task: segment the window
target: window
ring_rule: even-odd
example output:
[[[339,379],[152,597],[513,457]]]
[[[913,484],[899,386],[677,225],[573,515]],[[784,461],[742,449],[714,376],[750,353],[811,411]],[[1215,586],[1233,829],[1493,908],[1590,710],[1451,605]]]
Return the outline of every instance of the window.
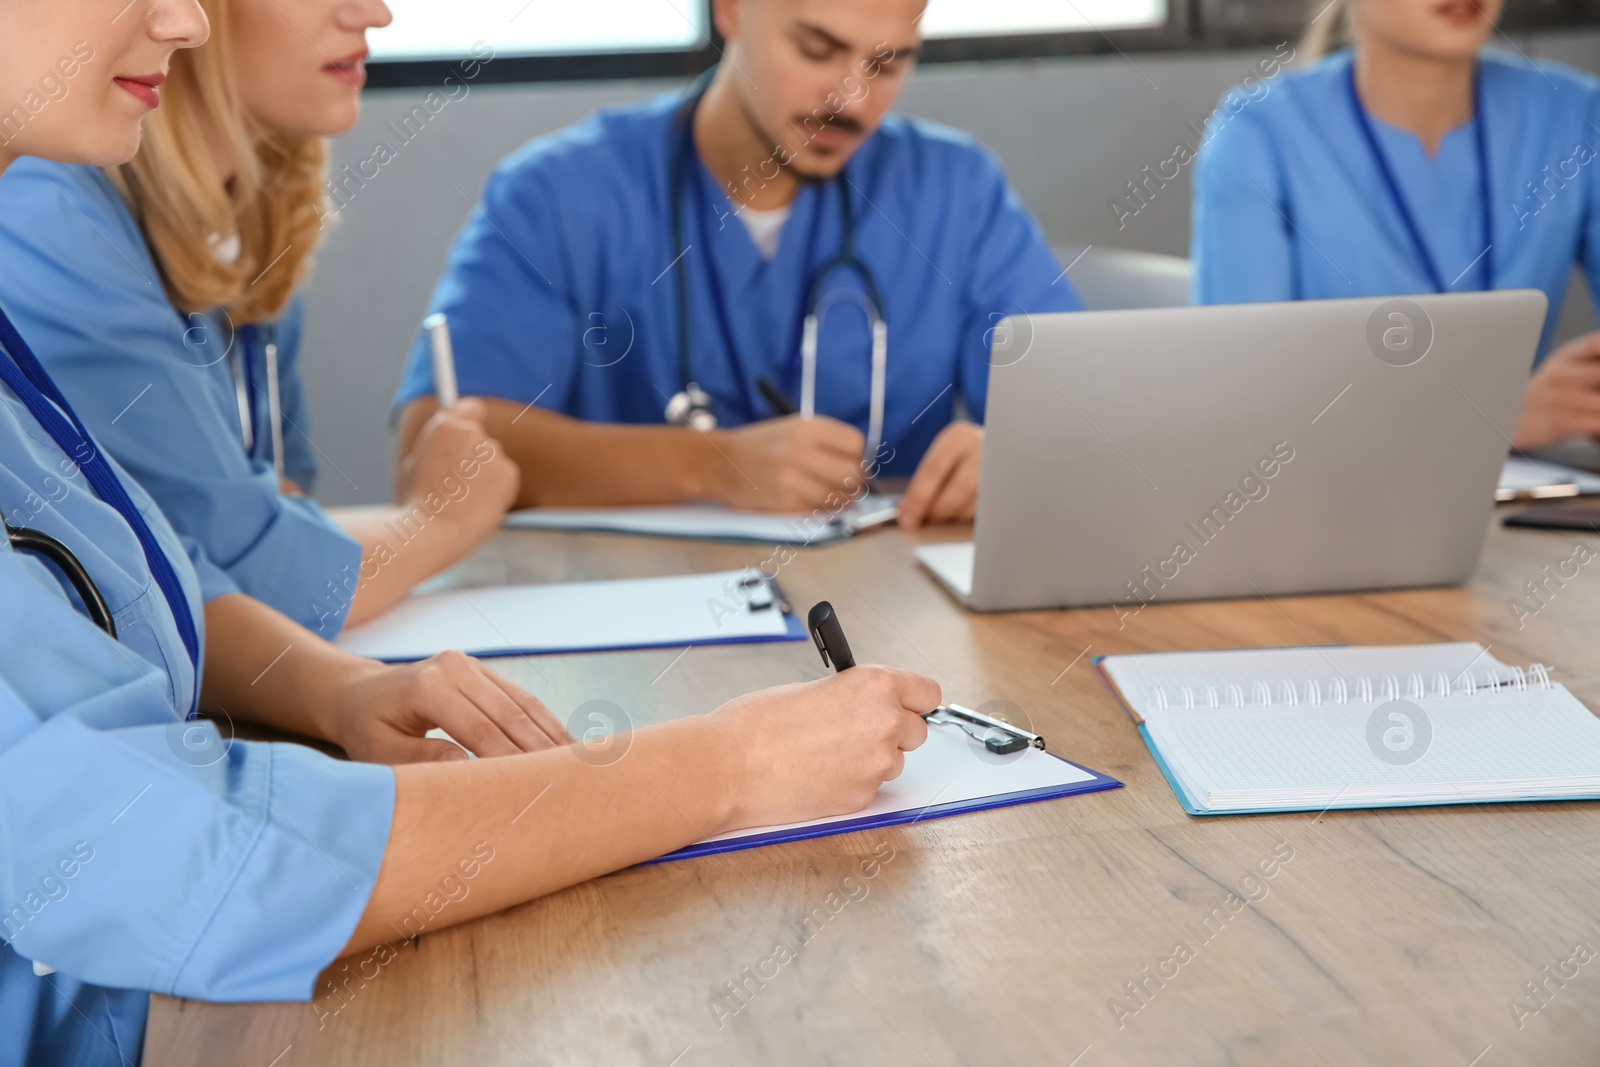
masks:
[[[1009,36],[1028,34],[1159,28],[1167,23],[1167,0],[930,0],[923,22],[923,33],[930,39],[953,37]]]
[[[499,57],[697,50],[707,42],[709,13],[703,0],[438,0],[388,0],[395,19],[390,26],[370,36],[375,61],[454,60],[471,54],[478,42],[485,42]]]
[[[721,41],[714,36],[709,0],[388,0],[396,18],[390,28],[371,34],[375,62],[370,70],[372,87],[436,85],[470,55],[481,59],[486,44],[496,61],[481,68],[481,80],[502,82],[650,77],[688,78],[719,61]],[[1272,45],[1299,31],[1318,0],[930,0],[922,24],[925,43],[920,63],[975,61],[1078,54]],[[1500,25],[1509,33],[1536,27],[1593,25],[1600,21],[1600,0],[1521,0],[1508,4]]]

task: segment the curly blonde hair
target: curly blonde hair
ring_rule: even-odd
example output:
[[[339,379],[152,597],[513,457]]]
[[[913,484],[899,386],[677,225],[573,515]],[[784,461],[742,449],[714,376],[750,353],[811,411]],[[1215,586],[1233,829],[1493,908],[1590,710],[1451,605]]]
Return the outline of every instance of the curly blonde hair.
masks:
[[[245,114],[228,60],[229,31],[228,0],[200,0],[213,28],[207,44],[174,55],[163,106],[148,119],[141,149],[132,161],[107,171],[144,233],[171,302],[187,314],[223,307],[236,324],[272,319],[281,312],[308,270],[321,228],[327,155],[324,138],[263,131]],[[217,246],[238,240],[239,255],[230,262],[217,254]],[[228,160],[233,175],[224,179],[216,163],[219,153]]]

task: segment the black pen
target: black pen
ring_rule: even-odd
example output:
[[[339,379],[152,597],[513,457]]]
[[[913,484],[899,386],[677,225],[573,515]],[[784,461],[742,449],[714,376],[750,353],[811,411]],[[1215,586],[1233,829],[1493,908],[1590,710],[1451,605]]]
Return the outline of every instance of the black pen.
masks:
[[[945,704],[921,715],[925,720],[938,725],[949,724],[959,725],[994,754],[1006,755],[1031,747],[1045,750],[1045,741],[1043,737],[977,711],[954,704]],[[840,672],[855,666],[855,660],[836,613],[829,602],[821,601],[811,609],[808,616],[808,628],[821,654],[824,664]]]
[[[778,416],[784,417],[796,414],[797,409],[780,388],[767,377],[763,376],[757,379],[758,389]]]
[[[855,661],[839,620],[831,604],[825,600],[817,603],[810,611],[808,617],[808,628],[821,654],[825,666],[830,666],[840,672],[855,666]]]

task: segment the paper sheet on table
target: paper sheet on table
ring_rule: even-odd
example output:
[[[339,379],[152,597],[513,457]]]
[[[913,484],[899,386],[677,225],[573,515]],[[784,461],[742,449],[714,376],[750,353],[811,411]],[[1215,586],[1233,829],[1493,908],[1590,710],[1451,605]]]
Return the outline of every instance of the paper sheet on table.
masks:
[[[796,545],[826,544],[852,536],[854,522],[866,515],[897,506],[900,497],[871,495],[837,514],[821,509],[811,513],[779,514],[739,511],[712,503],[584,509],[578,508],[535,508],[512,512],[503,523],[514,528],[615,532],[681,538]]]
[[[1532,493],[1541,487],[1565,483],[1574,483],[1581,494],[1600,494],[1600,475],[1590,472],[1540,459],[1531,459],[1521,456],[1511,456],[1505,463],[1497,490],[1496,499],[1505,500],[1514,499],[1519,495]]]
[[[356,654],[392,662],[424,659],[449,648],[480,656],[513,655],[804,639],[804,627],[773,598],[767,607],[755,609],[739,584],[754,572],[728,571],[715,573],[630,580],[453,589],[412,595],[378,618],[345,631],[335,643]]]

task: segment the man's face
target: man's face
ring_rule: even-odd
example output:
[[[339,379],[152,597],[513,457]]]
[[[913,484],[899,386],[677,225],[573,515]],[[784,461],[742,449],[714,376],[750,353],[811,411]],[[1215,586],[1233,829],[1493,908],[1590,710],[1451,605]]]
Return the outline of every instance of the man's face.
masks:
[[[918,25],[926,0],[716,0],[718,27],[728,40],[725,62],[731,69],[730,85],[763,144],[772,146],[771,162],[804,180],[824,180],[835,176],[891,107],[914,61],[920,41]]]

